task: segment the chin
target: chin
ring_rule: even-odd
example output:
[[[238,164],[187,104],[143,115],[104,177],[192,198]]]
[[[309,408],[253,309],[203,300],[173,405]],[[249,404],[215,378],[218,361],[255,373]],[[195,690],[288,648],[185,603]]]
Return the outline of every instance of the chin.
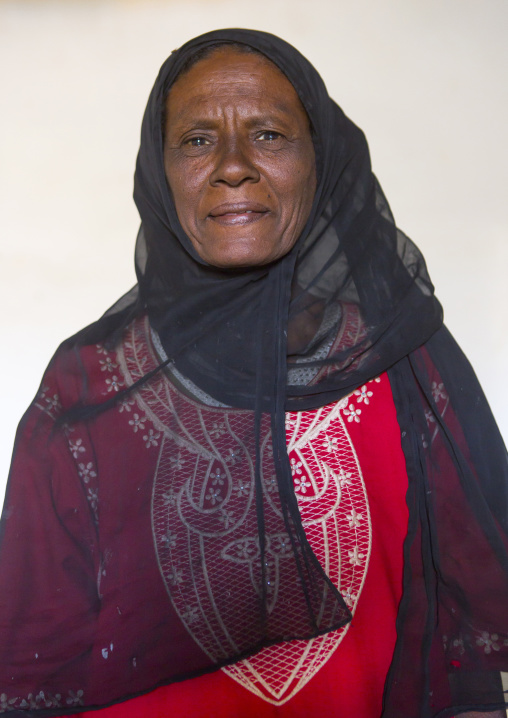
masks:
[[[194,247],[202,259],[211,265],[221,268],[241,268],[261,266],[271,263],[285,254],[289,251],[290,247],[285,251],[280,248],[276,249],[272,247],[268,248],[262,248],[258,245],[254,246],[250,243],[242,244],[234,242],[223,248],[215,247],[209,251],[204,250],[202,246]]]

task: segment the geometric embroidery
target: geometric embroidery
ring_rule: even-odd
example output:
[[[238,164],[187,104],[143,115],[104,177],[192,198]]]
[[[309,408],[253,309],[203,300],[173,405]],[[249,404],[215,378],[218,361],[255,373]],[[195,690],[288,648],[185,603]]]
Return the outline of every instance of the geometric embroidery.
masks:
[[[243,469],[250,456],[241,440],[245,418],[241,409],[218,410],[180,394],[163,374],[158,380],[142,387],[134,396],[136,407],[119,406],[137,439],[158,456],[152,496],[152,529],[157,560],[171,603],[193,639],[214,661],[220,658],[223,642],[237,651],[237,638],[227,633],[222,616],[232,608],[225,577],[234,576],[236,595],[252,595],[252,588],[259,593],[257,523],[251,523],[249,508],[254,499],[254,477]],[[371,522],[365,486],[356,453],[346,426],[359,424],[373,395],[374,381],[337,403],[316,410],[286,414],[286,433],[289,459],[303,526],[314,553],[354,614],[365,580],[371,551]],[[279,706],[296,694],[330,658],[348,631],[348,626],[308,641],[293,641],[268,647],[248,659],[222,669],[230,677],[266,701]],[[149,329],[145,322],[134,322],[127,340],[115,355],[117,370],[128,386],[158,362],[146,340]],[[286,557],[291,553],[287,534],[267,531],[266,579],[269,613],[277,602],[280,576],[284,574]],[[277,510],[271,473],[261,475],[266,499],[274,514]],[[261,466],[270,465],[271,444],[262,441]],[[222,546],[219,563],[214,553],[219,535]],[[262,420],[261,432],[268,440],[269,428]],[[216,570],[221,561],[230,567],[224,572]],[[208,562],[215,567],[213,572],[207,572]]]
[[[371,548],[371,524],[366,492],[360,466],[346,426],[347,419],[356,408],[350,403],[359,398],[352,395],[335,404],[312,411],[286,414],[286,432],[289,458],[303,525],[310,544],[318,559],[354,614],[366,576]],[[342,641],[349,628],[349,623],[343,628],[308,641],[294,641],[265,648],[251,657],[222,669],[225,673],[254,694],[274,705],[283,705],[303,688],[329,659]],[[368,399],[372,396],[373,384],[369,384]]]

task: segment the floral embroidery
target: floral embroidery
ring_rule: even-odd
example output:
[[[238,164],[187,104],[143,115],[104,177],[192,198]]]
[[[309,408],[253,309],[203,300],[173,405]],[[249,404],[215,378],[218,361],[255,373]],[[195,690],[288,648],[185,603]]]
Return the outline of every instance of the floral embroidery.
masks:
[[[280,554],[285,554],[289,552],[291,548],[288,536],[280,536],[280,535],[276,537],[276,544],[273,549]]]
[[[226,432],[225,422],[213,422],[211,432],[210,430],[210,435],[215,438],[218,438]]]
[[[296,420],[292,418],[289,414],[286,414],[285,423],[285,428],[286,432],[291,432],[296,424]]]
[[[293,456],[290,460],[291,470],[293,476],[302,474],[302,463],[301,461],[297,461]]]
[[[130,424],[133,428],[134,434],[135,432],[136,434],[139,429],[144,430],[145,428],[145,423],[148,419],[146,417],[140,418],[140,416],[136,413],[134,413],[133,417],[129,422],[129,426]]]
[[[87,498],[94,512],[98,511],[97,510],[98,504],[98,490],[93,488],[88,488],[88,493]]]
[[[350,513],[346,517],[349,523],[349,527],[351,528],[360,526],[360,522],[363,517],[362,513],[357,513],[355,509],[353,508]]]
[[[362,385],[361,389],[355,391],[354,393],[357,397],[357,403],[361,403],[363,401],[367,406],[369,403],[369,399],[373,396],[373,392],[368,390],[366,385]]]
[[[83,697],[84,693],[83,690],[79,690],[75,693],[69,690],[69,696],[66,701],[67,705],[72,706],[83,705]]]
[[[444,384],[433,381],[432,384],[432,390],[431,388],[433,398],[436,403],[441,399],[447,399],[447,395],[444,391]]]
[[[362,409],[356,409],[354,405],[350,404],[348,409],[343,409],[343,413],[347,416],[348,423],[354,421],[357,423],[361,422],[359,416],[361,413]]]
[[[247,495],[250,489],[250,482],[245,481],[241,480],[238,480],[238,484],[236,489],[237,497],[240,498],[245,495]]]
[[[172,586],[176,586],[182,583],[184,579],[183,578],[183,571],[173,566],[169,574],[169,580]]]
[[[176,502],[176,496],[173,490],[174,489],[169,489],[169,491],[163,493],[162,496],[164,503],[165,506],[174,506]]]
[[[7,695],[3,692],[0,696],[0,709],[3,711],[12,709],[10,708],[18,699],[16,698],[8,699]]]
[[[224,528],[227,530],[234,521],[234,516],[233,512],[228,510],[224,508],[222,508],[220,513],[219,520],[224,524]]]
[[[302,476],[301,478],[297,477],[296,476],[294,480],[295,490],[297,492],[305,493],[307,492],[307,488],[311,486],[311,483],[306,481],[306,477]]]
[[[150,429],[147,434],[143,436],[143,439],[147,448],[149,448],[152,446],[158,446],[158,440],[160,436],[160,433],[156,433],[153,429]]]
[[[325,449],[329,452],[331,452],[337,450],[337,438],[335,437],[330,438],[328,435],[325,435],[325,440],[322,446]]]
[[[16,697],[10,698],[4,693],[0,694],[0,712],[9,712],[18,709],[27,710],[35,710],[47,708],[59,708],[63,706],[61,693],[52,694],[39,691],[39,693],[29,693],[26,698]],[[64,701],[67,706],[83,706],[84,690],[72,691],[68,690],[68,698]]]
[[[271,493],[277,489],[277,480],[275,476],[271,476],[271,477],[264,481],[266,492]]]
[[[57,409],[61,408],[61,405],[59,399],[58,394],[55,393],[52,397],[44,397],[44,399],[47,405],[47,410],[50,412]]]
[[[161,542],[165,548],[171,548],[175,547],[176,543],[176,535],[175,533],[168,530],[166,534],[161,537]]]
[[[349,563],[355,566],[360,566],[365,556],[363,553],[359,552],[358,546],[355,546],[353,550],[348,550]]]
[[[123,385],[124,387],[124,382],[119,379],[116,374],[109,378],[106,379],[107,388],[108,394],[112,391],[118,392]]]
[[[225,462],[229,464],[234,465],[241,461],[241,453],[240,449],[236,449],[230,448],[227,453],[225,457]]]
[[[134,404],[135,403],[133,399],[125,398],[120,401],[119,406],[119,412],[122,413],[123,411],[130,412],[131,408]]]
[[[431,423],[435,423],[436,420],[434,414],[430,408],[426,408],[424,411],[426,421],[429,426]]]
[[[85,483],[89,483],[90,478],[95,478],[97,475],[95,471],[93,470],[93,466],[92,462],[88,462],[86,465],[83,463],[78,464],[78,471],[80,478],[82,478]]]
[[[235,542],[234,547],[236,550],[236,555],[238,559],[248,560],[256,554],[258,550],[258,544],[256,540],[251,538],[248,538]]]
[[[107,357],[103,360],[99,360],[99,364],[101,365],[101,371],[106,371],[111,372],[116,368],[118,367],[118,364],[114,363],[111,358],[112,357],[106,356]]]
[[[80,453],[85,453],[85,448],[82,444],[84,443],[80,437],[74,441],[69,440],[69,447],[74,458],[77,459]]]
[[[62,408],[58,394],[54,392],[52,396],[48,396],[48,392],[50,392],[50,387],[46,385],[42,385],[41,389],[37,397],[38,400],[35,405],[54,419],[56,411]]]
[[[484,646],[484,650],[485,654],[490,654],[492,650],[496,651],[500,651],[500,645],[496,642],[499,641],[499,637],[497,633],[490,634],[486,631],[482,631],[480,636],[476,640],[476,644],[479,646]]]
[[[220,490],[216,488],[209,487],[208,492],[206,499],[208,500],[214,505],[223,501],[223,497],[221,497],[220,492]]]
[[[198,618],[198,607],[187,607],[187,608],[185,612],[182,617],[186,623],[191,624],[195,622]]]
[[[181,470],[186,462],[180,457],[180,455],[175,456],[177,457],[170,457],[170,463],[174,471],[175,470]]]
[[[220,471],[220,469],[216,469],[211,471],[209,477],[212,478],[212,485],[216,486],[218,485],[222,486],[224,483],[224,476]]]
[[[454,639],[451,644],[453,648],[455,648],[460,655],[465,654],[464,641],[461,637],[460,639]]]
[[[340,487],[343,488],[346,486],[350,486],[352,484],[351,477],[352,476],[351,472],[345,472],[341,467],[340,469],[339,474],[340,480],[339,478]]]

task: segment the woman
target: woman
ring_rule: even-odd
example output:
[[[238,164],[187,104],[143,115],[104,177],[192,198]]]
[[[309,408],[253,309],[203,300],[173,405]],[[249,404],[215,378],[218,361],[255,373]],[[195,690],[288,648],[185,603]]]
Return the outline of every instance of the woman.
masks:
[[[307,716],[315,714],[400,717],[445,716],[504,711],[503,674],[508,668],[507,456],[473,372],[445,329],[420,252],[395,226],[385,198],[372,174],[364,136],[329,98],[318,74],[298,52],[279,39],[260,32],[225,29],[196,38],[175,52],[161,68],[145,113],[135,181],[135,198],[142,220],[136,251],[138,286],[96,323],[63,344],[48,367],[40,392],[20,424],[5,507],[0,561],[7,591],[0,605],[2,666],[0,709],[13,715],[64,715],[112,705],[102,715],[166,715],[169,710],[195,716]]]

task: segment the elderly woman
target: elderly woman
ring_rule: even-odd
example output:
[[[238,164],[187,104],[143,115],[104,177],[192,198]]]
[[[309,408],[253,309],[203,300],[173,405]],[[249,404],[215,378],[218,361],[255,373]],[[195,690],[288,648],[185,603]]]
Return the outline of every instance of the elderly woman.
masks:
[[[136,251],[138,285],[98,321],[60,346],[19,429],[4,512],[0,560],[4,589],[0,605],[1,711],[13,716],[58,716],[97,710],[104,716],[306,716],[410,718],[459,715],[504,715],[508,644],[508,525],[507,462],[503,444],[471,368],[445,329],[421,253],[396,227],[383,193],[371,172],[366,139],[328,96],[320,76],[297,51],[278,38],[259,32],[226,29],[195,38],[170,56],[158,76],[145,113],[135,181],[135,198],[142,220]]]

